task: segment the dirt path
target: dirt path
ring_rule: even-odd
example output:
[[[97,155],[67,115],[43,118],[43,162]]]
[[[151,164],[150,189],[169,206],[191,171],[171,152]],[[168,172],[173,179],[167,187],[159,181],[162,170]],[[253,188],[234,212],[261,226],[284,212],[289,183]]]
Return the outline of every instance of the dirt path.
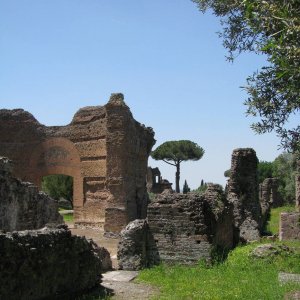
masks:
[[[159,294],[159,290],[157,288],[150,285],[139,283],[133,281],[136,276],[137,276],[137,272],[119,271],[114,271],[112,272],[107,272],[107,274],[103,274],[103,279],[101,285],[107,289],[107,294],[111,295],[110,299],[115,300],[142,300],[140,299],[146,300],[151,298],[151,297]],[[118,239],[108,238],[104,237],[104,233],[103,229],[75,228],[73,223],[67,222],[67,224],[71,231],[75,235],[84,236],[89,239],[91,239],[98,245],[107,249],[110,253],[112,261],[113,267],[116,270],[118,269],[117,256],[117,246],[119,241]],[[114,272],[118,272],[119,275],[115,276],[111,276],[108,274]],[[123,275],[127,274],[128,276]]]

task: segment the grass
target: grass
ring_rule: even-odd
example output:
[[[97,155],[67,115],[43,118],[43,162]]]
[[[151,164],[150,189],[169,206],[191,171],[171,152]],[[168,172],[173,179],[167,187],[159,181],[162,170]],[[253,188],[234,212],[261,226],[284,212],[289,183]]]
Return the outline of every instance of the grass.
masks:
[[[273,234],[278,234],[279,230],[279,226],[280,214],[282,212],[291,212],[295,211],[295,206],[291,206],[291,205],[289,206],[285,206],[272,209],[271,210],[270,219],[267,224],[267,231]]]
[[[286,245],[291,248],[296,250],[292,253],[281,252],[277,255],[268,257],[263,259],[253,258],[250,254],[253,249],[261,244],[271,242],[266,240],[259,243],[254,243],[243,246],[239,246],[230,252],[227,260],[223,263],[216,264],[210,267],[206,267],[204,263],[200,263],[196,266],[192,267],[176,265],[174,266],[168,266],[163,264],[153,268],[142,270],[137,280],[141,282],[145,282],[159,287],[161,292],[160,296],[152,299],[173,299],[171,300],[192,299],[214,300],[223,299],[244,299],[250,300],[267,299],[283,299],[285,294],[291,291],[300,290],[300,284],[290,284],[280,285],[278,281],[278,273],[283,272],[300,273],[300,241],[295,242],[274,242],[278,245]],[[294,211],[294,207],[288,206],[272,209],[268,228],[273,234],[278,232],[280,213],[286,211]]]
[[[73,222],[73,213],[68,213],[70,214],[64,214],[63,217],[64,221],[67,222]]]
[[[159,286],[161,293],[158,299],[223,299],[251,299],[255,300],[262,299],[282,299],[287,292],[300,289],[300,284],[295,284],[279,285],[278,278],[279,271],[292,272],[296,272],[300,273],[300,253],[289,255],[283,254],[276,257],[270,257],[263,259],[252,258],[248,253],[259,244],[252,244],[238,247],[230,253],[226,262],[208,268],[201,264],[195,267],[179,266],[172,266],[160,265],[151,269],[143,270],[137,280]],[[294,242],[292,246],[296,246],[300,248],[300,242],[296,243]]]

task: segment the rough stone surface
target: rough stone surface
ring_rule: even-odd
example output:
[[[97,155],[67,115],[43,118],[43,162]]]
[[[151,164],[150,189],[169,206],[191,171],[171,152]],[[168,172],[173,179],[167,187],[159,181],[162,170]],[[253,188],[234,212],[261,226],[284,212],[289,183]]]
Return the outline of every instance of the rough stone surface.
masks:
[[[296,274],[280,272],[278,276],[279,282],[282,283],[300,283],[300,274]]]
[[[281,213],[280,218],[279,239],[282,240],[300,240],[300,212],[290,213],[283,212],[285,213]]]
[[[148,167],[147,172],[147,191],[150,193],[159,194],[163,192],[164,190],[168,190],[172,191],[172,183],[165,179],[162,179],[161,173],[159,169],[160,168],[154,168]]]
[[[158,195],[155,199],[148,207],[148,216],[147,220],[137,220],[129,224],[122,232],[118,250],[119,267],[128,270],[136,270],[159,263],[161,261],[168,263],[195,264],[202,258],[210,262],[212,250],[220,247],[230,249],[233,241],[232,220],[231,210],[219,185],[209,184],[206,193],[202,195],[192,193],[184,194],[173,193],[166,191]]]
[[[231,163],[231,172],[229,182],[228,180],[227,197],[228,201],[233,205],[234,229],[234,235],[235,243],[257,240],[260,238],[260,231],[262,224],[260,204],[258,194],[257,166],[258,162],[255,151],[250,148],[240,148],[233,151]]]
[[[0,230],[6,231],[10,231],[30,229],[36,229],[44,227],[48,223],[53,223],[60,224],[64,222],[58,211],[58,206],[55,200],[54,200],[44,193],[38,191],[37,187],[29,183],[20,181],[12,176],[12,162],[8,159],[0,156]]]
[[[70,293],[77,293],[91,288],[100,283],[101,273],[103,271],[102,258],[107,255],[91,241],[86,240],[84,237],[72,236],[70,232],[64,225],[54,228],[45,228],[34,231],[24,231],[5,233],[0,233],[0,299],[8,299],[12,300],[27,299],[27,300],[48,298],[53,300],[56,296],[66,293],[70,298]]]
[[[281,254],[287,255],[295,252],[292,249],[285,245],[281,245],[273,244],[269,243],[271,244],[266,244],[260,245],[253,249],[251,253],[251,256],[255,258],[259,258],[263,259],[265,258],[269,258],[272,256],[283,255]]]
[[[287,293],[284,298],[284,300],[300,300],[300,291],[292,291],[294,292]]]
[[[159,263],[159,259],[157,251],[154,251],[155,245],[150,233],[147,221],[144,219],[139,220],[135,220],[129,223],[126,228],[121,231],[120,241],[118,247],[118,251],[117,255],[119,267],[119,269],[126,270],[139,270]]]
[[[261,209],[262,219],[262,227],[264,227],[270,215],[270,212],[271,208],[279,207],[283,204],[282,199],[278,191],[279,183],[277,178],[266,178],[259,186],[259,197]]]
[[[78,224],[104,227],[106,231],[119,232],[128,222],[138,218],[145,218],[148,200],[146,189],[147,160],[154,142],[154,131],[135,121],[121,94],[113,94],[106,105],[81,108],[74,116],[72,122],[65,126],[54,126],[48,127],[41,124],[29,113],[21,109],[8,110],[4,109],[0,110],[0,155],[8,157],[15,162],[14,175],[22,180],[32,182],[40,188],[42,177],[51,174],[65,174],[73,177],[74,187],[73,195],[74,215],[75,222]],[[117,218],[121,221],[117,224],[114,222]],[[112,212],[118,212],[117,216]]]

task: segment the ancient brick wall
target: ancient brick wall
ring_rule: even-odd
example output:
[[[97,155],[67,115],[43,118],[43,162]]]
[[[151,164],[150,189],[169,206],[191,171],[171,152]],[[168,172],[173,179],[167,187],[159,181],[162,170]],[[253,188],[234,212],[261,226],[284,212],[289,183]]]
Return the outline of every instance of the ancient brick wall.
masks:
[[[192,193],[184,194],[174,193],[166,191],[156,197],[154,201],[148,206],[148,216],[146,220],[136,220],[128,224],[126,228],[122,231],[118,249],[118,254],[119,268],[127,270],[137,270],[157,264],[161,261],[167,263],[194,264],[203,259],[210,261],[212,257],[212,251],[218,249],[226,250],[232,248],[233,244],[232,213],[221,187],[218,185],[209,184],[206,193],[202,195]]]
[[[98,247],[91,241],[87,241],[84,237],[72,236],[69,230],[61,226],[61,227],[51,229],[45,228],[41,230],[29,231],[30,230],[8,233],[5,234],[0,232],[0,247],[1,251],[0,260],[0,299],[7,299],[14,300],[25,299],[29,300],[38,299],[56,299],[57,295],[62,297],[58,299],[75,299],[76,294],[92,288],[100,283],[101,274],[104,270],[103,265],[107,265],[107,257],[110,260],[107,250]]]
[[[10,231],[41,228],[48,223],[53,223],[60,224],[64,222],[58,211],[58,206],[56,202],[46,194],[39,192],[37,187],[27,182],[22,182],[17,179],[12,177],[12,162],[6,158],[0,157],[0,230],[5,231]]]
[[[242,148],[233,150],[231,165],[231,171],[230,178],[228,182],[227,195],[228,200],[233,206],[234,228],[235,243],[242,241],[250,241],[259,239],[262,222],[261,217],[261,211],[258,190],[257,168],[258,160],[255,151],[250,148]]]
[[[15,161],[14,172],[15,176],[40,186],[42,177],[51,174],[65,174],[73,177],[74,187],[73,198],[75,222],[79,224],[98,226],[104,226],[107,231],[118,232],[131,220],[145,215],[147,203],[146,186],[147,159],[154,141],[152,129],[144,127],[134,120],[130,111],[124,102],[122,94],[113,94],[110,100],[105,106],[86,107],[79,110],[69,125],[47,127],[41,124],[29,113],[21,109],[11,110],[0,110],[0,155],[6,156]],[[111,213],[113,209],[124,214],[118,227],[114,222]],[[105,211],[110,208],[109,213]]]

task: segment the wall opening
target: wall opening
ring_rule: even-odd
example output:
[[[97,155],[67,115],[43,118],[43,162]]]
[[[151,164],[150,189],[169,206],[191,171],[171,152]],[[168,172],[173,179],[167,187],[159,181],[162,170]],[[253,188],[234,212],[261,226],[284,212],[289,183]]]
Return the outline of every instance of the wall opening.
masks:
[[[74,190],[73,177],[68,175],[60,174],[53,174],[51,175],[43,176],[41,182],[41,189],[46,193],[53,198],[58,201],[59,211],[69,210],[73,210],[73,200]]]

